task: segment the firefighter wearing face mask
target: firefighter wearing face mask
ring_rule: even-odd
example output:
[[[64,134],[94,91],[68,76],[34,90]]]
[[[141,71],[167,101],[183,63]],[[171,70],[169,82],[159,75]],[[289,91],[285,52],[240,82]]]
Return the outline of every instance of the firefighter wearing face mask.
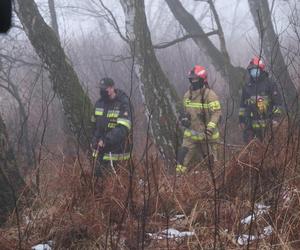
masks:
[[[93,156],[96,163],[95,166],[95,170],[94,174],[97,176],[101,176],[105,172],[110,171],[116,167],[116,162],[127,161],[130,157],[130,136],[132,120],[132,110],[129,98],[123,91],[115,88],[114,81],[110,78],[103,78],[100,82],[100,98],[95,105],[95,111],[92,119],[95,123],[95,129],[93,135],[91,146],[93,150]]]
[[[263,141],[266,129],[277,125],[282,112],[281,106],[282,102],[281,96],[275,83],[269,78],[268,74],[265,70],[265,65],[259,56],[251,59],[251,60],[247,68],[249,75],[249,80],[245,86],[243,87],[240,105],[239,118],[240,127],[243,131],[243,138],[245,143],[249,143],[255,137]]]
[[[185,111],[179,118],[184,129],[183,142],[177,153],[177,159],[176,172],[180,174],[186,172],[190,165],[194,163],[194,165],[204,159],[209,159],[217,160],[217,143],[220,137],[218,128],[218,124],[221,114],[221,107],[218,96],[216,94],[213,90],[209,88],[207,80],[207,71],[203,66],[195,65],[189,73],[188,77],[190,82],[190,87],[184,96],[183,103]]]

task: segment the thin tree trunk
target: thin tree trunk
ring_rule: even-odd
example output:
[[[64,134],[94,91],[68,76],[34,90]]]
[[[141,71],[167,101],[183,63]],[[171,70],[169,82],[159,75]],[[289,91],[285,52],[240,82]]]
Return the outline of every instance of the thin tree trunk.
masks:
[[[25,31],[35,50],[44,63],[47,65],[53,85],[53,89],[59,96],[62,102],[65,114],[68,120],[70,128],[76,136],[82,148],[87,150],[89,143],[89,138],[91,134],[92,126],[90,119],[93,110],[93,106],[87,94],[81,86],[77,75],[70,63],[62,47],[56,34],[45,22],[39,12],[36,3],[32,0],[15,0],[16,11],[19,18],[24,27]]]
[[[289,74],[288,69],[281,51],[278,36],[275,32],[272,21],[269,5],[267,0],[248,0],[250,11],[252,15],[262,43],[262,48],[268,62],[270,66],[270,71],[273,75],[282,88],[288,105],[292,105],[295,101],[297,97],[297,91],[295,86]]]
[[[55,32],[58,38],[60,38],[59,32],[59,28],[58,25],[56,12],[55,5],[55,0],[48,0],[48,4],[51,18],[51,26],[52,28]]]
[[[0,224],[2,224],[6,219],[8,215],[12,210],[16,208],[19,192],[24,186],[24,182],[19,172],[14,155],[13,151],[9,144],[5,125],[0,114]]]
[[[177,149],[178,140],[177,136],[178,132],[176,115],[180,109],[180,101],[174,88],[169,82],[164,74],[156,57],[153,48],[149,29],[147,24],[145,12],[144,1],[142,0],[120,0],[122,6],[125,14],[126,30],[130,45],[132,55],[135,62],[134,69],[139,81],[141,92],[146,108],[150,120],[149,120],[154,140],[160,151],[167,160],[171,164],[175,158],[175,153]]]

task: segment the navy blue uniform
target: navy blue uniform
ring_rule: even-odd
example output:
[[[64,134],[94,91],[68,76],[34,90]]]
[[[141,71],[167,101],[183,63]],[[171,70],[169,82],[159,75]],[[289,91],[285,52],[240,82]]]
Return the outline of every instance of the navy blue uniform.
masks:
[[[130,157],[130,152],[131,146],[130,141],[130,134],[132,123],[132,110],[128,96],[124,92],[120,90],[116,89],[116,97],[112,100],[105,100],[100,98],[95,105],[95,112],[93,118],[92,118],[95,123],[95,130],[93,136],[92,143],[96,149],[99,140],[103,140],[105,146],[99,154],[98,159],[99,164],[112,161],[117,161],[128,160]]]
[[[255,137],[259,138],[261,140],[264,138],[265,131],[268,126],[274,119],[278,119],[282,112],[282,99],[280,94],[276,85],[268,76],[267,72],[262,72],[262,75],[254,82],[251,77],[248,83],[243,87],[240,105],[239,118],[239,122],[245,124],[244,137],[244,141],[247,143]]]

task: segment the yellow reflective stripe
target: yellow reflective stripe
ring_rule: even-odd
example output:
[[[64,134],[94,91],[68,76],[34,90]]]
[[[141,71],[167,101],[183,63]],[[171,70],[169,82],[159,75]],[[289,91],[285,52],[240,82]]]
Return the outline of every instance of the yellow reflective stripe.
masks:
[[[186,129],[184,132],[184,136],[185,138],[189,138],[195,141],[200,141],[204,139],[205,138],[203,133],[198,133],[198,132]]]
[[[117,118],[119,115],[120,111],[118,110],[111,110],[113,111],[108,111],[107,116],[107,117],[112,118]]]
[[[187,107],[192,108],[205,109],[209,109],[213,111],[222,109],[219,101],[215,101],[208,103],[193,102],[189,99],[184,99],[184,106]]]
[[[239,111],[239,116],[244,116],[245,114],[245,108],[240,108]]]
[[[186,172],[187,168],[184,166],[180,164],[177,164],[176,167],[176,172],[178,173],[182,173]]]
[[[184,106],[187,107],[193,108],[197,108],[201,109],[199,108],[207,109],[209,108],[208,104],[205,103],[193,102],[189,99],[184,99]]]
[[[281,114],[282,113],[280,108],[278,107],[274,107],[272,112],[275,114]]]
[[[265,128],[266,126],[266,121],[262,120],[257,120],[252,122],[252,127],[255,128]]]
[[[208,103],[208,107],[212,110],[214,111],[215,110],[220,110],[221,108],[220,102],[218,101],[215,101]]]
[[[216,128],[217,124],[213,122],[209,122],[207,125],[208,128]]]
[[[189,138],[193,140],[194,141],[201,141],[206,139],[206,136],[204,133],[201,133],[194,131],[186,129],[184,132],[184,136],[185,138]],[[211,137],[210,138],[208,137],[207,139],[211,140],[215,140],[219,139],[220,135],[218,131],[215,131]]]
[[[130,153],[118,154],[106,154],[108,153],[104,154],[103,159],[103,160],[110,161],[110,160],[115,161],[122,160],[126,160],[130,159]]]
[[[118,118],[117,120],[117,124],[120,124],[128,128],[129,129],[131,129],[131,121],[127,119],[122,118]]]
[[[93,150],[92,155],[93,158],[97,158],[98,156],[98,152],[99,154],[98,150]]]
[[[100,116],[104,114],[103,113],[104,109],[102,108],[96,108],[95,110],[95,114],[96,116]]]
[[[115,123],[108,123],[108,128],[115,128],[117,124]]]
[[[211,139],[215,140],[219,139],[220,135],[218,131],[216,132],[212,135]]]

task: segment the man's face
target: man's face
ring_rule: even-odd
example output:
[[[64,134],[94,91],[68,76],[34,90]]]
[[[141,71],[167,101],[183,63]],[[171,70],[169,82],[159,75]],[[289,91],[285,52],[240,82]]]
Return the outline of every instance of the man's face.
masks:
[[[106,88],[106,90],[110,99],[113,99],[115,95],[115,88],[112,86],[110,86]]]

